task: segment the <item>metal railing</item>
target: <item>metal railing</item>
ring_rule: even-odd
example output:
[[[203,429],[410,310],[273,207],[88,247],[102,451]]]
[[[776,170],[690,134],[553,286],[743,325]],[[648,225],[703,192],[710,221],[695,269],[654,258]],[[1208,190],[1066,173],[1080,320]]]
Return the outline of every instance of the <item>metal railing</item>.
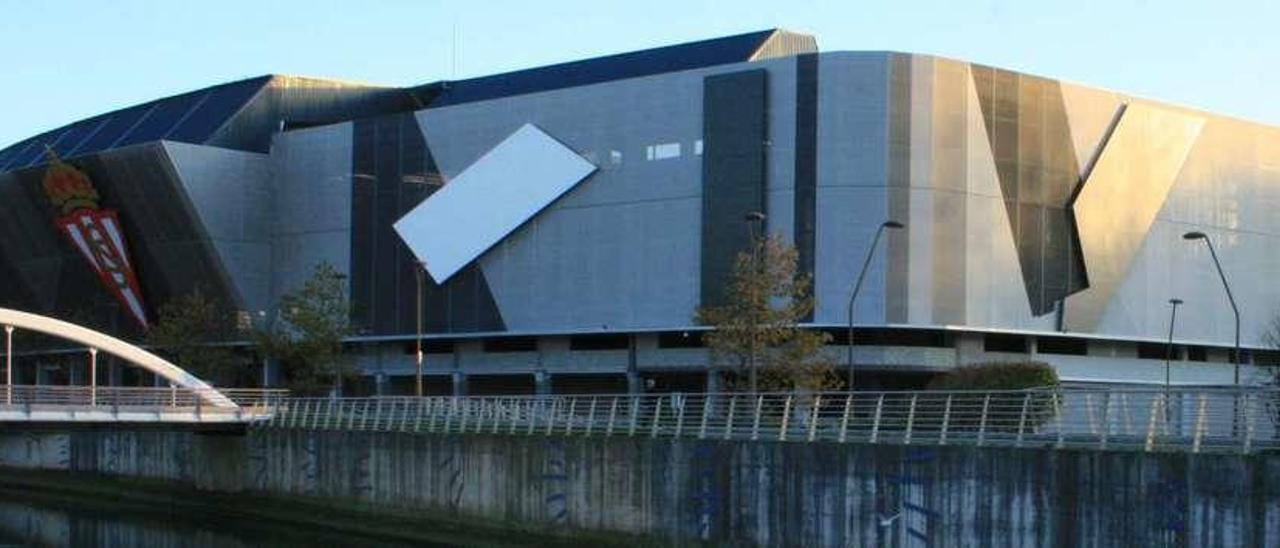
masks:
[[[676,394],[552,396],[455,397],[284,398],[262,427],[328,430],[387,431],[456,434],[583,436],[618,436],[795,442],[817,442],[1111,449],[1153,451],[1225,451],[1248,452],[1280,448],[1276,425],[1280,417],[1280,391],[1218,389],[1141,390],[1058,389],[990,392],[877,392],[798,394]]]
[[[250,422],[267,420],[288,394],[287,390],[265,389],[197,389],[178,387],[46,386],[15,385],[0,387],[0,422]],[[207,395],[216,392],[232,401],[236,406],[213,405]]]

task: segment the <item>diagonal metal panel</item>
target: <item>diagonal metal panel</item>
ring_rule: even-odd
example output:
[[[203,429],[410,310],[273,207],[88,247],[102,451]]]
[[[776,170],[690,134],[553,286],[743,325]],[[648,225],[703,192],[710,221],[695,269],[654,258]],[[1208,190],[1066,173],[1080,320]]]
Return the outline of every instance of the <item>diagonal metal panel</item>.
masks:
[[[393,227],[438,284],[442,283],[500,241],[596,170],[595,166],[532,124],[526,124],[462,172],[452,181],[397,221]]]
[[[1203,118],[1135,102],[1126,108],[1072,206],[1090,283],[1088,289],[1068,297],[1066,301],[1065,327],[1072,331],[1091,332],[1097,327],[1119,285],[1124,281],[1135,257],[1204,123]]]

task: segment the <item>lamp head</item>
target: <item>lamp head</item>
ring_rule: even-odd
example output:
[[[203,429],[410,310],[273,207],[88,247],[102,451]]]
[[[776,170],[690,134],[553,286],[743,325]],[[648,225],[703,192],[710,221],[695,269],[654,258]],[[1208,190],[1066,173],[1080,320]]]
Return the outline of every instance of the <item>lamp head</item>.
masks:
[[[1184,233],[1183,238],[1186,240],[1194,240],[1207,239],[1207,236],[1203,232],[1195,231]]]
[[[744,215],[744,220],[751,222],[758,222],[766,220],[766,215],[764,213],[756,211],[752,211]]]
[[[890,220],[883,222],[881,226],[885,228],[895,229],[899,229],[904,228],[904,224],[894,220]]]
[[[1180,299],[1176,298],[1170,298],[1168,302],[1172,305],[1176,306],[1184,303],[1184,301]]]

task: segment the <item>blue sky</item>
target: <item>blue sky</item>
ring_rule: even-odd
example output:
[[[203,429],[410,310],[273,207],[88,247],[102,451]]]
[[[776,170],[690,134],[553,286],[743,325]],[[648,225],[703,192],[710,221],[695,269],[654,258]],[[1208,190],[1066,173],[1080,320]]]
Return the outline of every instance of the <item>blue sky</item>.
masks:
[[[815,34],[822,50],[893,50],[937,54],[1084,83],[1280,125],[1280,32],[1280,2],[1244,1],[1197,2],[1133,0],[1051,2],[992,0],[922,2],[900,1],[609,1],[323,1],[222,0],[213,2],[0,0],[0,57],[4,58],[0,96],[0,147],[45,130],[109,110],[221,82],[269,73],[297,74],[396,85],[461,78],[779,26]]]

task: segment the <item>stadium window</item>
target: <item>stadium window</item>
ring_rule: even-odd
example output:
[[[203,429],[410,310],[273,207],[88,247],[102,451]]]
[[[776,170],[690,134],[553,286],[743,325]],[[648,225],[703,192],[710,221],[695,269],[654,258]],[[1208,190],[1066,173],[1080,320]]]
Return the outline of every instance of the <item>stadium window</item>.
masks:
[[[1028,353],[1028,344],[1025,336],[1004,334],[985,334],[983,340],[985,352],[1018,353]]]
[[[483,343],[483,348],[484,352],[489,353],[523,352],[533,352],[538,350],[537,337],[501,337],[485,339]]]
[[[1207,349],[1202,346],[1188,346],[1186,348],[1187,360],[1192,361],[1203,362],[1207,361]]]
[[[1137,343],[1137,354],[1139,359],[1144,359],[1165,360],[1167,355],[1173,360],[1180,360],[1181,348],[1175,344],[1170,350],[1169,345],[1160,343]]]
[[[699,139],[694,142],[694,154],[697,156],[701,156],[703,153],[703,140]]]
[[[662,143],[646,146],[646,159],[651,161],[675,158],[681,156],[681,146],[679,142],[673,143]]]
[[[676,332],[665,332],[659,333],[658,344],[659,348],[702,348],[704,344],[701,332],[691,331],[678,331]]]
[[[1040,353],[1066,355],[1087,355],[1088,345],[1087,340],[1067,337],[1040,337],[1037,342],[1037,351]]]
[[[583,335],[575,335],[570,338],[570,349],[580,351],[609,350],[624,350],[630,348],[630,339],[628,335],[624,334],[585,334]]]
[[[622,152],[615,150],[611,150],[609,154],[610,163],[614,165],[618,165],[622,163],[623,157]]]

